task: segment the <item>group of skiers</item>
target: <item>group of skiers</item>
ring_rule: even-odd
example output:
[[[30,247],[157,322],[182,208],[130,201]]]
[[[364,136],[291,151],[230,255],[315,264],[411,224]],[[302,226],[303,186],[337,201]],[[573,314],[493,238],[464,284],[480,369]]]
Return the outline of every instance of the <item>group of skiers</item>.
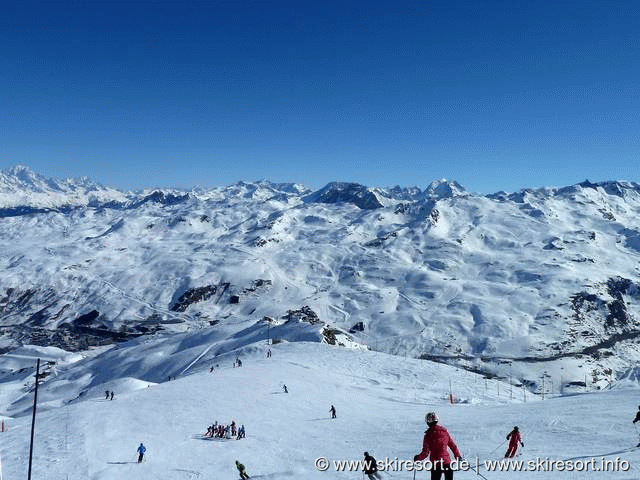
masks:
[[[430,412],[424,417],[428,427],[424,434],[421,452],[414,456],[413,461],[422,461],[428,458],[432,465],[431,472],[431,480],[440,480],[444,474],[444,480],[453,480],[454,471],[451,467],[452,460],[448,450],[452,452],[457,461],[463,457],[447,429],[438,424],[439,420],[435,412]],[[244,424],[236,431],[236,424],[233,420],[230,425],[219,424],[216,422],[208,428],[206,435],[210,437],[229,438],[236,435],[238,439],[245,437]],[[516,425],[506,438],[510,441],[505,457],[515,457],[519,444],[524,447],[519,429]],[[364,472],[370,480],[381,480],[376,461],[368,452],[364,452]],[[244,465],[237,460],[235,462],[241,479],[245,480],[249,478]],[[141,442],[137,450],[138,456],[138,462],[142,462],[146,449]],[[640,421],[640,406],[634,422]],[[335,419],[335,408],[332,404],[330,412]]]
[[[238,441],[239,440],[246,437],[245,427],[242,424],[238,429],[236,422],[232,421],[230,425],[220,424],[216,421],[213,425],[209,426],[205,435],[205,437],[214,438],[225,438],[230,439],[235,437]]]
[[[432,465],[431,472],[431,480],[440,480],[444,474],[445,480],[453,480],[453,476],[454,472],[451,467],[452,460],[448,452],[449,448],[457,461],[463,458],[458,448],[446,428],[438,425],[439,419],[435,412],[430,412],[426,414],[425,419],[428,427],[424,435],[422,449],[420,453],[414,456],[414,461],[420,461],[424,460],[428,457]],[[506,437],[509,442],[507,450],[505,454],[505,458],[515,457],[519,444],[524,447],[518,427],[516,425],[513,429]],[[369,470],[364,472],[369,475],[369,479],[380,478],[372,476],[377,470],[375,466]],[[367,452],[365,452],[365,459],[366,461]]]
[[[431,480],[440,480],[444,474],[444,480],[453,480],[454,471],[451,467],[452,460],[448,452],[450,449],[457,461],[463,457],[447,429],[438,424],[439,420],[435,412],[430,412],[424,417],[428,427],[424,434],[421,452],[414,456],[414,461],[430,460],[432,466],[431,471]],[[207,428],[206,437],[215,438],[234,438],[240,439],[245,437],[245,428],[243,424],[238,429],[235,420],[228,425],[215,423]],[[515,456],[519,445],[524,446],[519,429],[516,425],[506,438],[510,441],[504,458],[510,458]],[[370,480],[381,480],[376,461],[368,452],[364,452],[364,472]],[[236,459],[235,463],[240,475],[241,480],[245,480],[249,478],[244,465]],[[138,462],[142,462],[146,449],[141,442],[137,450],[138,456]],[[332,419],[336,418],[336,407],[332,404],[329,412]],[[640,421],[640,405],[633,423]],[[238,367],[243,364],[237,357],[233,366]],[[106,398],[113,398],[113,392],[106,391]],[[283,384],[284,393],[288,393],[288,387]],[[212,366],[210,371],[214,371]]]
[[[113,400],[114,396],[114,392],[112,391],[106,390],[105,393],[105,399],[108,400]]]

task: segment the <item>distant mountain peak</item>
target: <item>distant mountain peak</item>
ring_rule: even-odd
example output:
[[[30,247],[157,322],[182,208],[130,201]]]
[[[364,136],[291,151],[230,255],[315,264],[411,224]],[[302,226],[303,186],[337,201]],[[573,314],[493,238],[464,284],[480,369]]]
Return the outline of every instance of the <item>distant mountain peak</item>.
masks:
[[[441,179],[431,182],[425,191],[425,196],[434,199],[450,198],[462,195],[467,194],[467,190],[454,180]]]
[[[308,203],[323,203],[327,204],[350,203],[364,210],[371,210],[384,207],[375,192],[363,185],[356,183],[332,181],[321,189],[304,197],[304,201]]]
[[[54,208],[65,206],[76,206],[113,201],[124,201],[126,198],[125,194],[115,189],[104,187],[86,177],[58,180],[46,177],[23,165],[16,165],[0,172],[0,208],[12,208],[20,206]]]

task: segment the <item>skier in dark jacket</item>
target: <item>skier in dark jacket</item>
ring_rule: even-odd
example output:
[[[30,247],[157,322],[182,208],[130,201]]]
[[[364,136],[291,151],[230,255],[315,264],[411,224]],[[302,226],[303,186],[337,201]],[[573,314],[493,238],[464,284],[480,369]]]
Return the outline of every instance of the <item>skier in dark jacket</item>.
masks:
[[[640,405],[638,408],[638,411],[636,415],[634,420],[633,421],[634,424],[639,421],[640,421]],[[637,447],[640,447],[640,443],[639,444],[638,442]]]
[[[240,475],[240,478],[243,480],[250,478],[248,474],[246,473],[245,466],[242,464],[237,460],[235,462]]]
[[[634,420],[633,421],[634,424],[639,421],[640,421],[640,405],[638,408],[638,412],[637,412]]]
[[[138,463],[141,463],[143,460],[144,453],[146,452],[146,448],[144,446],[142,442],[141,442],[137,450],[138,454],[139,454],[138,459]]]
[[[105,392],[105,399],[107,399],[108,401],[109,397],[109,393],[110,393],[107,389]]]
[[[440,480],[444,473],[445,480],[453,480],[453,476],[454,472],[451,468],[451,459],[447,451],[447,447],[451,449],[457,461],[462,458],[457,446],[446,429],[438,424],[438,416],[433,412],[429,412],[425,417],[428,428],[425,432],[423,443],[422,451],[414,457],[414,461],[420,461],[425,460],[428,456],[433,465],[431,471],[431,480]]]
[[[369,452],[364,452],[364,468],[363,470],[370,480],[376,479],[381,480],[381,477],[378,471],[376,459],[367,453]]]
[[[521,437],[518,426],[514,426],[513,430],[508,434],[506,438],[510,440],[508,448],[505,454],[505,458],[510,458],[515,456],[518,448],[518,442],[523,448],[525,444],[521,441]]]
[[[331,416],[331,418],[334,419],[336,418],[336,410],[334,406],[332,404],[330,410]]]

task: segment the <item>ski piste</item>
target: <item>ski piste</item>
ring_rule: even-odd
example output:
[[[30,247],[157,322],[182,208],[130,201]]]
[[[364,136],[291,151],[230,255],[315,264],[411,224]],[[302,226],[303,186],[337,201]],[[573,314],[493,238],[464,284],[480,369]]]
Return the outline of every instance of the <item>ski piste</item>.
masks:
[[[425,428],[424,413],[433,409],[461,449],[464,459],[502,457],[505,445],[489,456],[514,424],[519,424],[526,439],[520,459],[542,458],[577,459],[597,454],[639,461],[638,449],[629,447],[631,420],[637,405],[638,389],[616,389],[583,395],[539,400],[533,397],[526,403],[494,395],[485,397],[482,384],[472,374],[446,365],[366,351],[358,351],[312,343],[291,343],[271,346],[274,356],[267,360],[261,346],[241,351],[243,368],[230,368],[237,352],[231,352],[229,366],[210,375],[206,364],[201,371],[192,366],[191,374],[160,384],[130,381],[111,387],[118,392],[118,402],[103,402],[105,388],[98,384],[82,396],[87,399],[60,406],[45,403],[36,423],[48,436],[36,441],[34,452],[35,474],[66,478],[99,478],[103,480],[119,480],[126,474],[141,480],[168,478],[175,469],[198,471],[204,477],[237,478],[233,461],[240,460],[253,478],[266,474],[275,478],[336,479],[362,476],[360,472],[319,472],[313,465],[315,457],[359,460],[367,450],[379,460],[386,455],[409,460],[420,451]],[[10,430],[1,433],[4,479],[18,478],[21,471],[21,452],[25,452],[24,432],[30,425],[24,416],[13,417]],[[241,419],[250,434],[246,439],[217,442],[193,441],[208,423],[213,419]],[[637,472],[586,474],[585,479],[631,480]],[[132,461],[135,448],[141,440],[146,447],[143,465],[115,462]],[[447,402],[450,378],[466,403],[453,405]],[[523,473],[519,479],[557,480],[557,473]],[[135,350],[124,349],[132,366],[142,365],[149,351],[136,357]],[[508,478],[507,474],[499,475],[480,468],[479,473],[491,480]],[[328,418],[327,409],[333,403],[340,414],[334,421]],[[288,395],[277,393],[283,377],[291,388]],[[410,478],[411,473],[389,471],[389,478]],[[95,363],[96,373],[119,364]],[[473,475],[459,472],[455,478],[462,480]],[[92,371],[90,367],[83,368],[85,376]]]

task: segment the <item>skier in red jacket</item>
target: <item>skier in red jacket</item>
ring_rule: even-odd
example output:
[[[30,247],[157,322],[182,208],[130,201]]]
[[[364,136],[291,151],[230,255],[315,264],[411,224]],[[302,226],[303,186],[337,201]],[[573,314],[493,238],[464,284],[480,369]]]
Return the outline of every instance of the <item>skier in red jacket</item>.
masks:
[[[524,447],[522,440],[521,442],[521,437],[518,426],[515,426],[512,431],[508,434],[506,438],[510,440],[508,448],[505,454],[505,458],[510,458],[515,456],[518,448],[518,442]]]
[[[450,448],[457,460],[461,459],[461,455],[457,447],[446,428],[438,425],[438,416],[433,412],[429,412],[425,417],[428,428],[425,432],[422,449],[421,453],[414,457],[414,461],[422,461],[428,456],[433,465],[431,471],[431,480],[440,480],[444,472],[444,480],[453,480],[453,471],[450,466],[451,462],[447,449]]]

